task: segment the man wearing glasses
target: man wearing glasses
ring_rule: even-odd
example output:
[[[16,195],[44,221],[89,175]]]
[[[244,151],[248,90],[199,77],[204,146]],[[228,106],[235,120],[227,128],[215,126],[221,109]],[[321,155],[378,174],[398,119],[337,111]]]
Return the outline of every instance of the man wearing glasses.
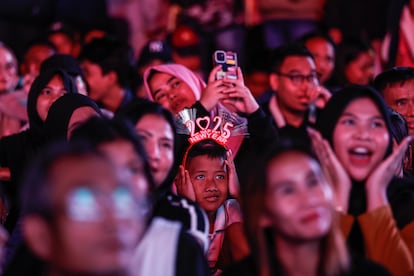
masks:
[[[317,106],[319,107],[320,88],[317,76],[315,63],[312,54],[303,46],[294,44],[292,45],[285,45],[276,49],[272,61],[272,71],[269,78],[270,82],[270,86],[274,92],[270,100],[263,104],[263,109],[268,112],[274,120],[278,128],[282,128],[288,126],[299,128],[307,124],[309,118],[312,123],[315,118],[314,112]]]

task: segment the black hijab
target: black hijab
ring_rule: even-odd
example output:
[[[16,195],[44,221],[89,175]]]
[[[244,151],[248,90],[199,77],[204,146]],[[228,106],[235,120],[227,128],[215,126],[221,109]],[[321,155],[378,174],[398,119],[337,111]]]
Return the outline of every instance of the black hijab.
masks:
[[[375,104],[379,110],[385,122],[390,138],[386,153],[384,159],[392,152],[392,139],[390,114],[384,101],[380,94],[374,88],[367,86],[359,86],[355,85],[344,88],[337,93],[333,95],[321,113],[316,124],[316,128],[320,131],[323,137],[328,140],[332,147],[333,144],[333,132],[338,121],[343,112],[349,104],[358,99],[365,98],[371,99]],[[411,199],[414,198],[414,181],[408,179],[405,180],[394,178],[388,186],[387,195],[394,217],[400,230],[414,219],[414,214],[412,211],[414,207],[414,201]],[[348,213],[355,216],[358,216],[366,211],[366,196],[365,183],[359,183],[352,180],[352,186],[349,198],[349,206]],[[348,239],[352,252],[363,255],[365,250],[361,229],[356,219]]]
[[[390,137],[387,149],[384,158],[392,152],[392,140],[390,115],[387,106],[379,93],[373,87],[354,85],[342,89],[337,93],[332,96],[321,113],[316,123],[316,127],[321,133],[324,138],[327,139],[331,146],[333,147],[333,132],[340,117],[344,111],[353,101],[364,98],[368,98],[372,100],[379,110],[384,120]],[[350,197],[349,208],[349,213],[356,215],[362,214],[366,208],[366,192],[364,183],[357,183],[353,181]]]
[[[102,116],[101,110],[98,106],[93,100],[88,97],[81,94],[66,94],[55,101],[50,108],[45,123],[44,132],[45,130],[45,136],[48,142],[53,142],[59,140],[66,140],[69,122],[74,111],[79,108],[84,107],[90,107],[95,110],[98,115]]]
[[[41,73],[34,81],[31,87],[28,95],[27,110],[29,120],[30,128],[33,132],[37,134],[41,133],[44,123],[41,119],[36,108],[38,96],[39,96],[43,88],[45,88],[52,78],[57,75],[61,77],[64,87],[69,94],[78,93],[77,87],[70,76],[65,71],[58,69],[53,70],[47,70]]]

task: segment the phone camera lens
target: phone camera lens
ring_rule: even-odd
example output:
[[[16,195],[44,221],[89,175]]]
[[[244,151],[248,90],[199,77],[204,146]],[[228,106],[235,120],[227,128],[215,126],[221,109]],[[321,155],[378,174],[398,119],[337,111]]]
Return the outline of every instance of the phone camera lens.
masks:
[[[221,52],[220,52],[218,53],[217,54],[217,60],[220,61],[225,61],[225,54]]]

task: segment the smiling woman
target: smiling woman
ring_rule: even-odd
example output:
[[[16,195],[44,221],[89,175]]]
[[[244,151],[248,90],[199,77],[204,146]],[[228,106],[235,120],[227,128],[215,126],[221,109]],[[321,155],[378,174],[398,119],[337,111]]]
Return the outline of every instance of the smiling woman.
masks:
[[[165,108],[175,114],[176,114],[186,107],[191,107],[196,101],[200,99],[202,91],[206,86],[203,80],[184,66],[177,64],[168,64],[164,65],[153,66],[144,73],[144,80],[148,98],[160,104]]]
[[[392,151],[392,145],[391,124],[387,108],[379,93],[370,87],[362,86],[350,86],[335,94],[328,103],[318,119],[317,126],[323,136],[329,143],[332,148],[316,133],[312,132],[315,147],[324,161],[323,165],[334,182],[337,199],[337,209],[341,211],[341,225],[346,236],[352,252],[363,255],[385,266],[394,275],[403,275],[414,269],[413,261],[414,251],[413,235],[414,231],[414,215],[410,210],[414,210],[414,184],[403,179],[393,179],[395,171],[402,161],[411,137],[404,139],[396,149]]]
[[[383,268],[369,262],[357,262],[348,255],[344,239],[341,234],[334,207],[335,203],[331,186],[325,177],[320,163],[310,148],[310,144],[302,142],[309,139],[302,134],[293,134],[295,139],[282,139],[268,148],[267,153],[256,159],[249,178],[242,189],[242,204],[248,239],[250,243],[252,255],[228,269],[224,275],[236,275],[240,276],[261,275],[363,275],[369,271],[376,275],[388,275]]]

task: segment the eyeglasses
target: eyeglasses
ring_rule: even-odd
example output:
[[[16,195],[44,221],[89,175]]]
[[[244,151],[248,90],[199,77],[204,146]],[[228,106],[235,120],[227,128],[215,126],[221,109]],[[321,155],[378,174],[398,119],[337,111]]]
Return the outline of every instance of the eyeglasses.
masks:
[[[305,79],[306,79],[309,84],[316,85],[318,84],[318,81],[316,73],[308,74],[310,75],[294,74],[285,74],[281,72],[275,72],[280,76],[289,78],[293,85],[298,86],[302,85]]]
[[[119,187],[110,194],[104,194],[88,187],[78,187],[69,194],[66,203],[66,212],[70,219],[81,222],[85,222],[98,221],[103,219],[105,210],[110,210],[117,219],[133,219],[145,217],[145,215],[149,210],[149,205],[147,201],[143,200],[139,203],[137,199],[133,196],[129,190],[123,187]]]

